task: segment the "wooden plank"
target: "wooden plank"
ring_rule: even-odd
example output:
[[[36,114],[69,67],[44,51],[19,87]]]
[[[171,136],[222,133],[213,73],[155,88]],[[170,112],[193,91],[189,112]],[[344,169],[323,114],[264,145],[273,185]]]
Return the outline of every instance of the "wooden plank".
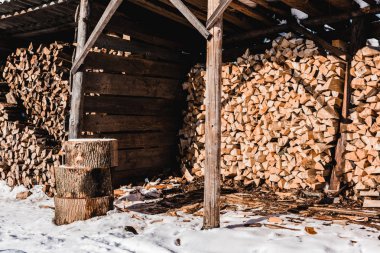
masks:
[[[113,185],[117,186],[128,183],[135,182],[138,180],[143,180],[147,178],[157,177],[166,170],[166,171],[177,168],[176,167],[175,159],[176,155],[176,147],[170,148],[161,148],[141,149],[121,151],[119,153],[119,166],[112,170]]]
[[[349,10],[353,8],[353,2],[350,0],[326,0],[328,3],[329,4],[335,7],[336,7],[341,10],[345,10],[345,11]]]
[[[119,166],[114,171],[123,171],[127,170],[130,171],[137,170],[142,168],[146,168],[155,167],[160,168],[173,165],[175,161],[176,147],[175,146],[171,147],[162,147],[145,149],[123,150],[119,150]]]
[[[121,95],[128,96],[151,97],[170,99],[175,99],[180,98],[181,90],[179,81],[171,79],[146,77],[104,73],[96,73],[86,72],[84,75],[84,93],[96,93],[106,95]]]
[[[114,96],[84,96],[84,112],[106,113],[110,115],[136,115],[169,116],[180,115],[181,110],[179,106],[177,106],[176,102],[172,100],[163,99],[159,98],[142,98],[136,97]]]
[[[129,52],[133,55],[141,56],[145,58],[152,59],[160,59],[168,61],[182,62],[186,59],[185,55],[175,51],[151,45],[141,42],[134,40],[127,40],[120,38],[103,34],[99,36],[99,37],[95,44],[96,47],[101,48],[112,49],[116,51],[120,51]]]
[[[86,69],[102,69],[106,72],[111,73],[122,73],[134,75],[138,75],[156,77],[164,77],[176,79],[180,79],[184,77],[184,70],[185,66],[178,64],[157,61],[144,59],[133,57],[126,57],[100,53],[90,52],[87,57],[83,67]]]
[[[231,0],[223,0],[225,1],[221,2],[212,15],[208,19],[206,24],[206,28],[209,29],[214,26],[217,21],[221,18],[224,12],[230,4],[233,1]]]
[[[115,115],[85,115],[83,123],[83,131],[87,131],[109,133],[115,132],[130,131],[165,131],[178,130],[179,124],[180,124],[179,120],[174,117],[143,116],[137,116]]]
[[[127,149],[146,148],[161,147],[174,146],[178,144],[178,132],[174,131],[170,132],[169,130],[165,132],[144,132],[122,133],[102,133],[94,135],[88,136],[90,138],[112,138],[118,140],[118,149]]]
[[[272,25],[276,24],[276,21],[261,14],[256,12],[249,7],[237,1],[233,1],[230,5],[231,8],[243,14],[260,22],[266,25]]]
[[[80,66],[84,61],[89,52],[89,51],[94,45],[99,36],[110,20],[117,9],[123,1],[124,0],[110,0],[110,1],[102,16],[88,39],[80,54],[76,57],[71,70],[71,71],[74,75],[78,70]]]
[[[186,6],[181,0],[169,0],[186,18],[201,34],[205,39],[210,39],[208,38],[212,35],[209,32],[203,25],[196,17]],[[230,0],[225,0],[228,1],[232,1]]]
[[[69,122],[69,139],[73,139],[78,138],[81,132],[82,115],[83,103],[83,72],[79,72],[74,74],[72,78],[71,91],[72,92],[71,97],[70,117]],[[79,7],[79,12],[77,34],[77,45],[75,54],[76,54],[75,58],[79,57],[83,50],[86,41],[87,35],[87,26],[86,21],[89,17],[89,0],[81,0]]]
[[[322,15],[322,11],[316,5],[310,1],[298,0],[279,0],[282,2],[286,4],[291,7],[296,8],[311,16],[315,16]]]
[[[310,26],[312,27],[324,24],[331,24],[339,22],[350,19],[354,17],[359,17],[379,13],[380,11],[380,6],[373,6],[366,8],[344,13],[335,15],[320,16],[313,18],[309,18],[300,22],[300,24],[306,27]],[[225,44],[232,44],[240,42],[243,40],[247,40],[259,37],[282,32],[285,32],[290,29],[288,24],[281,25],[262,29],[250,31],[225,39]]]
[[[207,55],[206,68],[207,72],[206,77],[206,110],[205,133],[205,171],[204,194],[204,217],[203,228],[206,229],[216,228],[220,226],[220,208],[219,204],[220,192],[220,183],[221,131],[221,81],[222,51],[223,23],[221,17],[210,30],[212,37],[207,43]],[[221,0],[208,0],[208,16],[209,18],[221,2]]]
[[[168,49],[173,50],[181,50],[184,46],[182,44],[176,41],[170,39],[160,34],[154,27],[145,25],[140,22],[130,20],[130,18],[124,13],[120,12],[116,12],[105,28],[106,32],[114,32],[118,34],[127,34],[131,36],[132,40],[137,39],[144,42],[152,45],[156,45]],[[93,2],[92,5],[92,13],[95,14],[91,16],[100,16],[104,10],[104,6],[97,2]]]
[[[289,15],[289,13],[287,11],[280,8],[275,7],[270,4],[272,3],[265,0],[249,0],[263,7],[268,10],[280,15],[280,16],[284,17],[288,17]]]

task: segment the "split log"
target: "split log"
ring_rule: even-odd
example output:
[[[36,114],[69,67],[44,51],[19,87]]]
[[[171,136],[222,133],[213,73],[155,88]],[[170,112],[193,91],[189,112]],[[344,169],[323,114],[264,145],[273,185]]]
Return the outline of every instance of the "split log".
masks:
[[[76,199],[55,197],[54,201],[55,203],[55,217],[54,221],[56,225],[62,225],[71,223],[80,220],[84,220],[89,219],[95,216],[100,216],[104,215],[113,208],[113,197],[105,196],[107,197],[90,198]]]

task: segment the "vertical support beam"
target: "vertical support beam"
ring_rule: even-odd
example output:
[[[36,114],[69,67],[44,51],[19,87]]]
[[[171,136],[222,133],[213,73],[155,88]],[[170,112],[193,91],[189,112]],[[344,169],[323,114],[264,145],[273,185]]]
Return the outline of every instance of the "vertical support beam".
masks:
[[[366,22],[367,18],[363,16],[364,17],[356,17],[352,19],[351,30],[351,34],[349,50],[347,60],[345,80],[344,84],[343,99],[341,117],[341,123],[345,124],[349,123],[349,114],[351,94],[351,85],[352,77],[350,73],[352,59],[358,50],[366,44],[367,34],[366,30],[369,24]],[[330,184],[329,189],[333,191],[338,191],[342,180],[344,165],[344,156],[346,144],[346,134],[343,127],[340,127],[340,134],[335,151],[335,157],[336,165],[334,166],[330,180]]]
[[[205,158],[205,175],[204,198],[204,221],[203,228],[206,229],[216,228],[220,226],[220,206],[219,202],[220,196],[220,168],[221,146],[221,78],[222,56],[222,42],[223,28],[222,15],[219,19],[210,29],[212,37],[207,43],[206,82],[206,103],[205,144],[206,157]],[[208,0],[208,19],[212,15],[221,2],[221,0]]]
[[[71,87],[71,104],[69,124],[69,139],[74,139],[79,137],[81,129],[80,128],[82,120],[83,108],[83,72],[77,72],[72,76]],[[79,7],[79,15],[77,21],[77,45],[75,53],[75,60],[81,55],[86,42],[88,29],[87,24],[89,17],[89,0],[81,0]]]

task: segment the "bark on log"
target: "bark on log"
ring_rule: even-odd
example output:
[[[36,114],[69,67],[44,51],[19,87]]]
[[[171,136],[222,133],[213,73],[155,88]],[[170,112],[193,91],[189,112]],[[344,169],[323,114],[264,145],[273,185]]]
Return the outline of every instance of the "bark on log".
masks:
[[[106,168],[105,169],[99,168],[76,168],[64,166],[59,167],[55,168],[56,183],[57,193],[57,197],[64,198],[92,198],[97,197],[112,196],[112,183],[110,169]]]
[[[77,199],[63,198],[55,197],[55,217],[54,221],[56,225],[60,225],[67,224],[80,220],[85,220],[97,216],[105,215],[107,212],[113,208],[113,197],[106,196],[108,197],[91,198],[85,199]]]
[[[64,147],[66,154],[65,164],[70,167],[76,167],[99,168],[109,168],[118,166],[118,147],[116,139],[72,139],[65,142]]]

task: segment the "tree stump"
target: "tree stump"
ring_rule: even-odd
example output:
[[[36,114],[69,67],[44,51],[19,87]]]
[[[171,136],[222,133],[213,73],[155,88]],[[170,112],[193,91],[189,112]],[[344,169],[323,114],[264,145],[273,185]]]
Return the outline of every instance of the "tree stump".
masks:
[[[109,168],[118,166],[118,147],[116,139],[72,139],[65,142],[63,147],[66,153],[65,160],[65,165],[72,167],[102,168]]]
[[[100,216],[104,215],[113,208],[113,197],[105,196],[106,197],[90,198],[76,198],[78,199],[70,198],[63,198],[55,197],[54,201],[55,203],[55,218],[54,220],[55,224],[60,225],[69,224],[76,221],[89,219],[96,216]]]
[[[112,185],[110,169],[108,168],[76,168],[65,166],[61,166],[55,169],[55,176],[60,179],[56,182],[57,197],[64,198],[92,198],[112,195]]]
[[[57,193],[55,200],[55,217],[54,221],[58,225],[68,224],[80,220],[85,220],[97,216],[104,215],[113,208],[113,194],[111,174],[111,168],[117,166],[117,140],[113,139],[74,139],[68,141],[63,144],[66,154],[66,165],[55,168],[56,185]]]

